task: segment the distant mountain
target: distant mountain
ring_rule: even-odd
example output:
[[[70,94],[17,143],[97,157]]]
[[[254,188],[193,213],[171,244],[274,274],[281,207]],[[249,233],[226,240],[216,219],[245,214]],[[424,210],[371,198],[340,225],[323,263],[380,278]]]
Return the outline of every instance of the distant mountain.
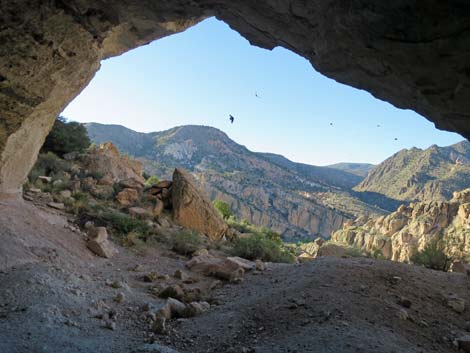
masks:
[[[375,166],[375,165],[367,163],[337,163],[326,167],[344,171],[358,176],[362,178],[365,178],[371,169],[372,170]]]
[[[145,170],[162,178],[170,178],[175,167],[182,167],[192,172],[201,182],[212,199],[220,199],[228,202],[238,217],[245,219],[255,224],[267,226],[280,232],[286,240],[294,240],[308,237],[321,236],[328,238],[332,232],[340,228],[345,220],[364,214],[376,215],[385,213],[381,209],[368,205],[352,195],[352,187],[363,180],[360,176],[344,171],[332,168],[311,166],[293,162],[282,156],[266,153],[255,153],[231,140],[226,134],[215,128],[203,126],[183,126],[164,131],[145,134],[136,132],[121,126],[91,123],[86,125],[90,137],[95,143],[112,142],[123,152],[143,161]]]
[[[368,193],[372,195],[382,195],[399,202],[408,201],[428,201],[447,200],[451,198],[453,192],[470,187],[470,142],[463,141],[447,147],[440,147],[433,145],[424,150],[416,148],[401,150],[374,168],[362,182],[353,189],[359,193]],[[368,197],[362,197],[367,201]]]

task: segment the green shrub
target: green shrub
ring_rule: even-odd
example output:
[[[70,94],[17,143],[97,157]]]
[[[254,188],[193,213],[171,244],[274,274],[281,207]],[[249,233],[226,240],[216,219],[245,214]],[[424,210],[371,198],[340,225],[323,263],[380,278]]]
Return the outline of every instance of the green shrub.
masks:
[[[450,257],[446,255],[441,245],[437,239],[435,239],[426,244],[423,250],[417,251],[410,257],[410,261],[414,264],[424,266],[431,269],[443,271],[448,271],[452,261]]]
[[[67,153],[76,151],[80,152],[89,147],[91,143],[85,126],[77,122],[67,122],[66,118],[58,116],[49,134],[46,138],[45,142],[42,148],[42,152],[53,152],[60,156],[62,156]]]
[[[146,178],[144,185],[147,187],[149,187],[153,185],[158,183],[159,182],[159,178],[157,176],[153,175]]]
[[[132,232],[140,234],[141,239],[146,240],[151,233],[152,229],[145,221],[131,217],[130,215],[117,211],[105,211],[98,217],[109,225],[114,231],[116,235],[125,236]]]
[[[202,241],[199,235],[195,232],[187,230],[182,231],[177,233],[172,236],[169,240],[173,251],[174,251],[182,255],[191,255],[201,247]]]
[[[245,258],[251,260],[259,259],[263,261],[276,262],[284,262],[289,263],[293,262],[293,255],[286,250],[278,242],[260,234],[255,234],[254,236],[239,238],[235,240],[232,252],[233,255]]]
[[[214,207],[218,210],[222,217],[226,220],[233,216],[233,213],[230,207],[227,203],[220,200],[215,200],[213,203]]]
[[[29,177],[30,181],[34,182],[38,176],[46,176],[58,173],[62,171],[70,171],[70,163],[62,159],[53,153],[51,152],[39,154],[38,158],[33,168],[30,173]]]

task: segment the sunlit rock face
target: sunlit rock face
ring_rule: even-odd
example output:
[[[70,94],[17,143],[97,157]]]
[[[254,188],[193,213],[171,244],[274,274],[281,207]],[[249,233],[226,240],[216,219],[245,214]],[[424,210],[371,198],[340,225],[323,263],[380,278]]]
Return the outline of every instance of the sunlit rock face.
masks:
[[[376,97],[386,100],[399,107],[413,109],[436,123],[437,127],[470,136],[470,32],[467,27],[470,20],[470,3],[460,0],[419,2],[408,0],[380,2],[373,0],[357,0],[279,1],[269,0],[249,1],[205,0],[183,1],[120,0],[112,1],[86,0],[45,2],[21,0],[11,0],[0,3],[0,193],[15,193],[19,190],[55,117],[87,84],[99,68],[102,59],[120,54],[156,39],[184,30],[205,18],[214,15],[223,20],[254,44],[266,48],[283,46],[307,58],[318,71],[340,82],[369,91]]]

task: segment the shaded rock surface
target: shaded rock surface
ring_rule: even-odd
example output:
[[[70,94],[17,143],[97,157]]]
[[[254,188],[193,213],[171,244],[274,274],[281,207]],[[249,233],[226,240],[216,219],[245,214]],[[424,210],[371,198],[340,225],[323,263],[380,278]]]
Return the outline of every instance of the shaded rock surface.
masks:
[[[181,169],[175,169],[173,176],[172,197],[172,207],[173,218],[176,222],[185,227],[207,235],[211,240],[219,240],[224,235],[228,228],[226,224],[222,219],[220,215],[206,196],[198,188],[195,179],[188,173]]]

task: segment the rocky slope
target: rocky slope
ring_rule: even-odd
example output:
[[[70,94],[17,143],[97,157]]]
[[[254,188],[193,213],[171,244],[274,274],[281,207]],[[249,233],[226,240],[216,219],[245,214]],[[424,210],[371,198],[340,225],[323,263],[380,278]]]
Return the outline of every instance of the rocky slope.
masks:
[[[362,214],[383,214],[382,210],[370,206],[351,195],[350,189],[363,179],[360,176],[332,168],[318,167],[295,163],[279,155],[252,152],[228,138],[226,134],[214,128],[199,126],[184,126],[165,131],[146,134],[139,133],[120,126],[94,124],[86,124],[90,137],[96,144],[111,140],[121,151],[133,156],[142,161],[147,172],[166,179],[176,166],[184,168],[194,173],[206,189],[212,199],[220,199],[229,203],[237,216],[257,225],[267,226],[283,234],[284,238],[291,240],[309,236],[320,236],[328,238],[332,231],[339,229],[344,221]]]
[[[327,167],[340,170],[345,171],[349,173],[357,175],[363,178],[365,178],[369,172],[371,170],[375,167],[373,164],[365,163],[335,163],[337,164],[330,165]]]
[[[460,192],[455,192],[453,198],[449,201],[437,201],[412,203],[408,206],[402,205],[394,212],[389,215],[373,219],[366,217],[361,217],[355,221],[346,223],[343,229],[332,234],[332,241],[358,248],[376,256],[379,255],[384,258],[396,261],[408,262],[413,254],[423,249],[434,240],[450,259],[468,261],[470,252],[470,188]]]
[[[371,203],[374,196],[383,195],[389,198],[389,208],[397,205],[392,201],[427,201],[434,200],[443,201],[450,198],[453,192],[470,187],[470,144],[467,140],[447,147],[439,147],[435,145],[423,150],[416,148],[402,150],[392,156],[370,171],[367,177],[353,189],[363,194],[363,199]]]

